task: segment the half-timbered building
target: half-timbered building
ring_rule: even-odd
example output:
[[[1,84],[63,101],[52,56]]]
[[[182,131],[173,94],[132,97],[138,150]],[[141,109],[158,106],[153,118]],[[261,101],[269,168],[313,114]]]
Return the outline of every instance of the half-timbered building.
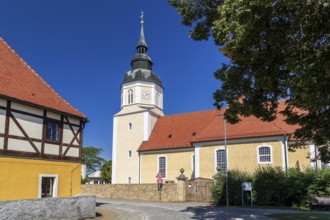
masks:
[[[83,130],[87,117],[67,102],[60,96],[26,63],[20,57],[4,40],[0,37],[0,187],[0,200],[28,199],[46,197],[61,197],[74,196],[80,193],[81,151],[82,153]]]

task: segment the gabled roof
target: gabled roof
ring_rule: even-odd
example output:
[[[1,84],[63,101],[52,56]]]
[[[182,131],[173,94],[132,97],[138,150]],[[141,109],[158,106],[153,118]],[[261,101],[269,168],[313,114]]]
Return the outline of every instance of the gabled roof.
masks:
[[[158,150],[170,149],[181,148],[187,148],[192,147],[192,140],[202,133],[205,129],[221,112],[217,110],[208,110],[210,111],[205,111],[174,115],[160,117],[157,121],[153,129],[148,141],[143,142],[137,151]]]
[[[87,118],[85,115],[76,109],[55,92],[22,58],[0,37],[0,96],[7,97],[42,107],[82,118]]]
[[[144,141],[139,147],[138,151],[149,151],[158,150],[179,149],[192,147],[194,142],[203,142],[224,140],[224,119],[218,115],[225,113],[223,108],[220,110],[213,110],[167,116],[160,117],[157,122],[150,136],[148,141]],[[278,114],[277,118],[271,122],[264,122],[253,116],[247,117],[240,117],[241,121],[236,124],[232,124],[226,123],[226,136],[228,140],[233,139],[249,138],[273,136],[288,134],[292,134],[297,127],[285,124],[283,115]],[[284,109],[284,101],[280,101],[279,106],[279,111]]]

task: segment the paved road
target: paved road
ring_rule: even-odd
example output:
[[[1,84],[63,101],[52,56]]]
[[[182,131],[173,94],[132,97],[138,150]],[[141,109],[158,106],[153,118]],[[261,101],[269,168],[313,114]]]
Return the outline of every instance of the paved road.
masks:
[[[264,216],[273,213],[295,213],[301,211],[291,210],[261,209],[247,208],[237,208],[215,207],[209,205],[205,203],[163,203],[139,201],[101,199],[97,199],[97,211],[103,215],[95,219],[100,220],[141,220],[139,219],[148,220],[182,220],[191,219],[202,220],[206,219],[215,220],[248,220],[252,219],[265,220],[271,219]]]

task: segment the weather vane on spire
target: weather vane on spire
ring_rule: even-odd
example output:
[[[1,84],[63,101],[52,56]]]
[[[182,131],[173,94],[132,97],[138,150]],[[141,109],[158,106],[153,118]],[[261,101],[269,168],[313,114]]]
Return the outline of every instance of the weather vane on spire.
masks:
[[[141,14],[140,19],[141,17],[141,24],[145,23],[144,22],[143,17],[144,19],[144,14],[142,10]]]

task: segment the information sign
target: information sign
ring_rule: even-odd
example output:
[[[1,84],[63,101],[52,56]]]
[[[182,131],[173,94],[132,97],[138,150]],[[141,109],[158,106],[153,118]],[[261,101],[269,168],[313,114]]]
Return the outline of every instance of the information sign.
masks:
[[[242,190],[245,191],[252,191],[252,183],[250,182],[243,182],[242,185]]]

